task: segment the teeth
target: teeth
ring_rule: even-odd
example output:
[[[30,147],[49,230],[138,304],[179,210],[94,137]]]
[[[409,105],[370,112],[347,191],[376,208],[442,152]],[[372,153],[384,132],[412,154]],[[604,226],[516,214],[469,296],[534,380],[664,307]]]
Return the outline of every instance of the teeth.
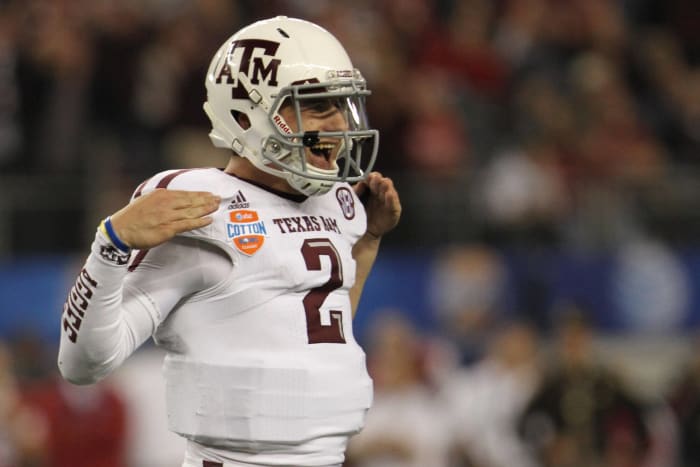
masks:
[[[328,161],[336,145],[332,143],[319,143],[311,147],[311,152],[317,156],[322,157]]]

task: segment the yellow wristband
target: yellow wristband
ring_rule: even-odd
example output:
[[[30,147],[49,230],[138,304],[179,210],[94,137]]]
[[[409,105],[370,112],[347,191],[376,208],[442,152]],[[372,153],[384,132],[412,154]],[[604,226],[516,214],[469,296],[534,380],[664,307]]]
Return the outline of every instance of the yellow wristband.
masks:
[[[131,248],[127,245],[118,237],[111,224],[111,218],[107,216],[101,223],[99,227],[101,232],[108,238],[112,245],[123,252],[128,253],[131,251]]]
[[[99,226],[99,229],[105,237],[105,238],[109,240],[110,238],[105,226],[105,222],[106,221],[102,220]]]

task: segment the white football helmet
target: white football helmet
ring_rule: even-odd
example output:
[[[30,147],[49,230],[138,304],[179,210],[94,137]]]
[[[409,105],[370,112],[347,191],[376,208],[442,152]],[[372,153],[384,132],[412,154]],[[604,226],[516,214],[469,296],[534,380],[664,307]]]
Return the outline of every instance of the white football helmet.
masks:
[[[232,149],[236,154],[247,158],[259,169],[287,180],[293,188],[306,195],[324,194],[338,181],[356,182],[364,179],[373,166],[377,155],[379,133],[368,126],[364,98],[370,94],[359,71],[354,68],[344,48],[334,36],[324,29],[307,21],[280,16],[247,26],[229,38],[219,49],[211,62],[206,78],[207,100],[203,108],[212,122],[211,140],[215,146]],[[329,103],[338,108],[344,117],[346,125],[336,131],[305,131],[301,116],[302,109]],[[329,151],[337,151],[337,162],[326,168],[317,167],[307,160],[305,148],[312,153],[331,161]],[[289,104],[294,111],[296,123],[285,121],[278,111]]]

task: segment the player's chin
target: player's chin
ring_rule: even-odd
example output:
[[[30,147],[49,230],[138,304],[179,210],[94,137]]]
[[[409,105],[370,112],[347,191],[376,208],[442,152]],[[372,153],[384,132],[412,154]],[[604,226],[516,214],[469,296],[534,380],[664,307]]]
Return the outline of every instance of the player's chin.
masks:
[[[324,170],[333,170],[337,172],[338,168],[335,155],[331,155],[330,157],[321,155],[317,155],[307,150],[306,158],[307,162],[317,168]]]

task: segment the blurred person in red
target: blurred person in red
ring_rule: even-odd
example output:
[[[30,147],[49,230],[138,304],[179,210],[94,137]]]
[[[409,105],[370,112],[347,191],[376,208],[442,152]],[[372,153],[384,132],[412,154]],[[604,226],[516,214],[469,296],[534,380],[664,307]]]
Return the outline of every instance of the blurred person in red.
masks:
[[[679,163],[697,163],[700,152],[700,84],[698,68],[693,66],[684,54],[683,45],[673,30],[651,29],[642,39],[639,51],[639,67],[645,71],[644,75],[645,83],[648,88],[646,118],[652,117],[652,121],[664,142],[669,149],[669,156]]]
[[[579,135],[580,162],[585,181],[592,184],[610,182],[632,186],[641,186],[659,180],[667,161],[667,155],[663,147],[649,127],[641,119],[639,110],[623,77],[623,70],[619,64],[600,54],[590,53],[581,56],[571,64],[571,81],[575,91],[575,97],[586,117]]]
[[[698,427],[700,423],[700,355],[697,351],[700,346],[700,335],[696,335],[691,345],[691,354],[671,383],[667,393],[667,398],[677,420],[679,433],[679,467],[688,467],[700,465],[700,431]]]
[[[501,97],[506,90],[509,70],[505,60],[501,57],[492,42],[490,28],[496,13],[495,3],[488,0],[468,0],[466,1],[454,2],[444,26],[440,28],[434,28],[426,34],[417,55],[418,60],[425,66],[433,66],[448,72],[461,81],[463,86],[482,96],[497,99]]]
[[[467,124],[462,110],[454,98],[456,90],[449,74],[436,68],[422,67],[410,73],[403,78],[405,87],[408,91],[403,97],[403,106],[406,110],[406,125],[403,146],[403,162],[408,169],[417,171],[424,177],[442,183],[453,179],[469,167],[471,152],[466,128]],[[432,84],[425,87],[426,80]]]
[[[84,387],[72,385],[59,378],[52,378],[26,390],[22,400],[37,413],[45,425],[46,437],[44,444],[43,461],[40,465],[47,467],[126,467],[126,443],[128,415],[122,397],[107,383]]]
[[[42,416],[23,401],[14,369],[12,353],[0,342],[0,467],[27,467],[39,465],[43,457],[46,434],[46,427]]]

